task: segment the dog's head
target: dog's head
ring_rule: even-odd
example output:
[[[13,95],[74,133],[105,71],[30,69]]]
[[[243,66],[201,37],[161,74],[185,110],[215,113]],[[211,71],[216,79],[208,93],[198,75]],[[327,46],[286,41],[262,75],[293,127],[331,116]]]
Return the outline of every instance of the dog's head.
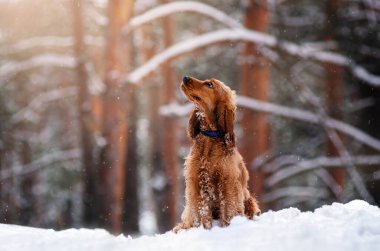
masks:
[[[208,79],[203,81],[192,77],[185,76],[181,84],[181,89],[190,102],[194,103],[195,107],[189,121],[189,134],[193,139],[200,131],[200,124],[197,118],[196,113],[200,111],[204,113],[204,115],[210,117],[206,120],[214,123],[217,130],[223,134],[225,142],[228,147],[235,147],[235,140],[233,124],[235,117],[235,112],[236,108],[235,101],[235,93],[221,81],[214,79]]]

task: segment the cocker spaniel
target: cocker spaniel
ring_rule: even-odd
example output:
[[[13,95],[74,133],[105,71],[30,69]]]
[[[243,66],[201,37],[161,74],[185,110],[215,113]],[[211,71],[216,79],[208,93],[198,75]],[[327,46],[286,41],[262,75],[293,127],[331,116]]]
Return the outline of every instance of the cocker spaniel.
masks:
[[[174,232],[202,225],[205,229],[210,229],[214,220],[219,220],[221,226],[228,226],[233,216],[244,215],[251,219],[260,211],[255,198],[251,196],[247,186],[249,177],[245,164],[235,145],[234,123],[236,107],[235,100],[235,93],[226,85],[215,79],[210,79],[202,81],[192,77],[185,76],[181,84],[181,89],[189,101],[193,103],[194,107],[191,113],[188,126],[188,133],[193,141],[190,153],[186,159],[184,172],[186,189],[185,188],[186,204],[181,217],[182,222],[173,229]]]

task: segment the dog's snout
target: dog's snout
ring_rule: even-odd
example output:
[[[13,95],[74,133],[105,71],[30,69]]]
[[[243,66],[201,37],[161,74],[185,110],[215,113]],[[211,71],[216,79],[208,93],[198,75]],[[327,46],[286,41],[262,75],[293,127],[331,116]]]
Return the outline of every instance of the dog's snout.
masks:
[[[191,78],[187,76],[184,76],[183,79],[183,83],[186,84],[190,82]]]

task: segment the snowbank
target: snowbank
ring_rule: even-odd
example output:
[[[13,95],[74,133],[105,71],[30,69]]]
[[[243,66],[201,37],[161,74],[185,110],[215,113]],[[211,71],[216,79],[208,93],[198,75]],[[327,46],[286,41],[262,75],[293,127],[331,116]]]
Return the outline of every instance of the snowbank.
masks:
[[[174,250],[178,251],[193,250],[290,250],[335,250],[355,251],[362,250],[377,250],[380,246],[380,209],[363,201],[356,200],[346,204],[335,203],[330,206],[324,206],[312,212],[301,212],[297,209],[290,208],[275,212],[270,211],[261,215],[254,221],[250,221],[242,217],[235,217],[228,228],[215,227],[210,230],[198,229],[191,229],[187,231],[182,231],[176,235],[170,232],[161,235],[151,236],[144,236],[134,239],[122,235],[114,237],[104,230],[72,229],[61,231],[46,230],[10,225],[0,224],[0,250],[4,251],[11,250],[92,250]]]

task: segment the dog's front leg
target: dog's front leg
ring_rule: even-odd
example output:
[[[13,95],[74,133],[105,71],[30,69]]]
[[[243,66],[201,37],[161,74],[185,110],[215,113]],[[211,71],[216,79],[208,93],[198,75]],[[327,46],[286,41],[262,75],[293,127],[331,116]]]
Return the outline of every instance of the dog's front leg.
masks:
[[[205,229],[210,229],[212,226],[212,217],[211,204],[211,200],[215,198],[214,189],[214,188],[210,182],[210,178],[207,167],[210,163],[203,163],[203,168],[200,170],[198,178],[199,178],[199,183],[198,214],[200,218],[201,222],[201,223]]]
[[[201,198],[198,209],[198,214],[200,218],[200,221],[205,229],[210,229],[212,226],[212,213],[211,211],[209,197],[203,197],[205,198]]]
[[[220,213],[220,218],[219,220],[222,227],[229,226],[230,222],[233,217],[239,215],[244,216],[244,211],[243,194],[237,182],[230,181],[219,185],[219,191]],[[234,184],[236,185],[229,185]]]

